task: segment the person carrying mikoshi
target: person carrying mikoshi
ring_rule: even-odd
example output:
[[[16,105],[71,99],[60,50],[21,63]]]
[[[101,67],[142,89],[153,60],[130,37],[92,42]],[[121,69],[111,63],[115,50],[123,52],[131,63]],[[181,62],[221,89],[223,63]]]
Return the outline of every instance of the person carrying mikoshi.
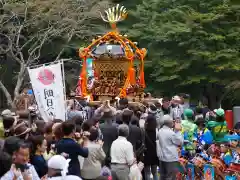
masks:
[[[225,140],[224,136],[228,133],[227,124],[225,118],[225,113],[223,109],[219,108],[220,109],[215,110],[216,118],[217,119],[208,121],[207,126],[207,127],[211,132],[213,136],[213,139],[215,143],[221,143],[225,141]]]
[[[197,139],[197,126],[194,122],[194,112],[190,109],[185,109],[184,112],[184,120],[181,121],[182,128],[182,132],[184,139],[185,145],[184,143],[183,150],[186,154],[184,155],[191,156],[195,153],[195,152]]]

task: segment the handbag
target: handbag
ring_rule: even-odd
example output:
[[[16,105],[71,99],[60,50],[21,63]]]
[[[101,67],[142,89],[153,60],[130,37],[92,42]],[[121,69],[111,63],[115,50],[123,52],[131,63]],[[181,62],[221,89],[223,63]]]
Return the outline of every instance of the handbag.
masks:
[[[160,146],[158,139],[157,137],[155,142],[156,144],[156,149],[157,157],[161,156],[160,151],[161,151]],[[147,134],[146,132],[146,136],[149,141],[154,148],[155,146],[154,144],[148,135]],[[156,129],[156,133],[157,135],[157,131]]]
[[[130,171],[129,176],[130,180],[142,180],[142,175],[140,170],[137,164],[135,164],[130,167]]]
[[[157,157],[160,159],[163,157],[162,152],[160,145],[160,143],[158,139],[156,137],[155,145],[156,143],[156,149]],[[147,139],[149,140],[153,147],[155,147],[154,144],[147,134],[146,135]]]
[[[144,154],[145,149],[146,151],[145,142],[145,134],[144,129],[141,129],[142,143],[140,147],[141,148],[138,148],[136,152],[136,156],[139,157]]]

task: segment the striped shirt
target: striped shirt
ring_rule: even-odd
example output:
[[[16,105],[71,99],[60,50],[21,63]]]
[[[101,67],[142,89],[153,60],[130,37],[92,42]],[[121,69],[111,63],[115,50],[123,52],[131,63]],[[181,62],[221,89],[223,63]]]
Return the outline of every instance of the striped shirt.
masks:
[[[177,106],[173,108],[170,109],[170,115],[174,120],[179,119],[181,120],[182,118],[183,113],[183,109],[180,105],[178,106]]]

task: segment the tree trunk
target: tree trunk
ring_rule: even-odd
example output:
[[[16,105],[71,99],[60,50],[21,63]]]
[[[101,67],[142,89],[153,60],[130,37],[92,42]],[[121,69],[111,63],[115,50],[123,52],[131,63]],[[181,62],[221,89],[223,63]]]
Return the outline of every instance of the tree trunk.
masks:
[[[2,82],[1,80],[0,83],[0,90],[1,88],[7,100],[7,103],[9,107],[13,107],[13,103],[14,104],[11,96],[9,92],[6,88]]]
[[[208,96],[209,106],[209,108],[213,110],[214,109],[216,109],[220,107],[220,105],[218,101],[217,102],[217,98],[215,94],[214,93],[210,93]]]
[[[207,98],[208,102],[208,107],[213,110],[214,109],[220,108],[221,104],[222,101],[226,94],[225,92],[226,92],[224,87],[220,87],[219,85],[214,84],[210,84],[206,86],[204,90],[204,96]]]
[[[21,63],[20,67],[20,71],[19,72],[17,81],[14,91],[14,99],[13,101],[15,104],[18,99],[20,95],[20,89],[23,83],[26,70],[25,64]]]

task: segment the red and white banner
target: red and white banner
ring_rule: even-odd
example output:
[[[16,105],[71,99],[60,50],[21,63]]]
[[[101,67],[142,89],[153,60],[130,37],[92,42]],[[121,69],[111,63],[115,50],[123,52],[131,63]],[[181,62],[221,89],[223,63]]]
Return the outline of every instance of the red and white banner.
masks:
[[[45,65],[42,66],[34,69],[28,68],[28,71],[30,78],[34,94],[38,107],[38,109],[43,119],[46,121],[54,119],[60,119],[65,121],[66,119],[65,95],[65,82],[63,81],[64,77],[63,70],[63,62],[58,62],[57,64]]]

